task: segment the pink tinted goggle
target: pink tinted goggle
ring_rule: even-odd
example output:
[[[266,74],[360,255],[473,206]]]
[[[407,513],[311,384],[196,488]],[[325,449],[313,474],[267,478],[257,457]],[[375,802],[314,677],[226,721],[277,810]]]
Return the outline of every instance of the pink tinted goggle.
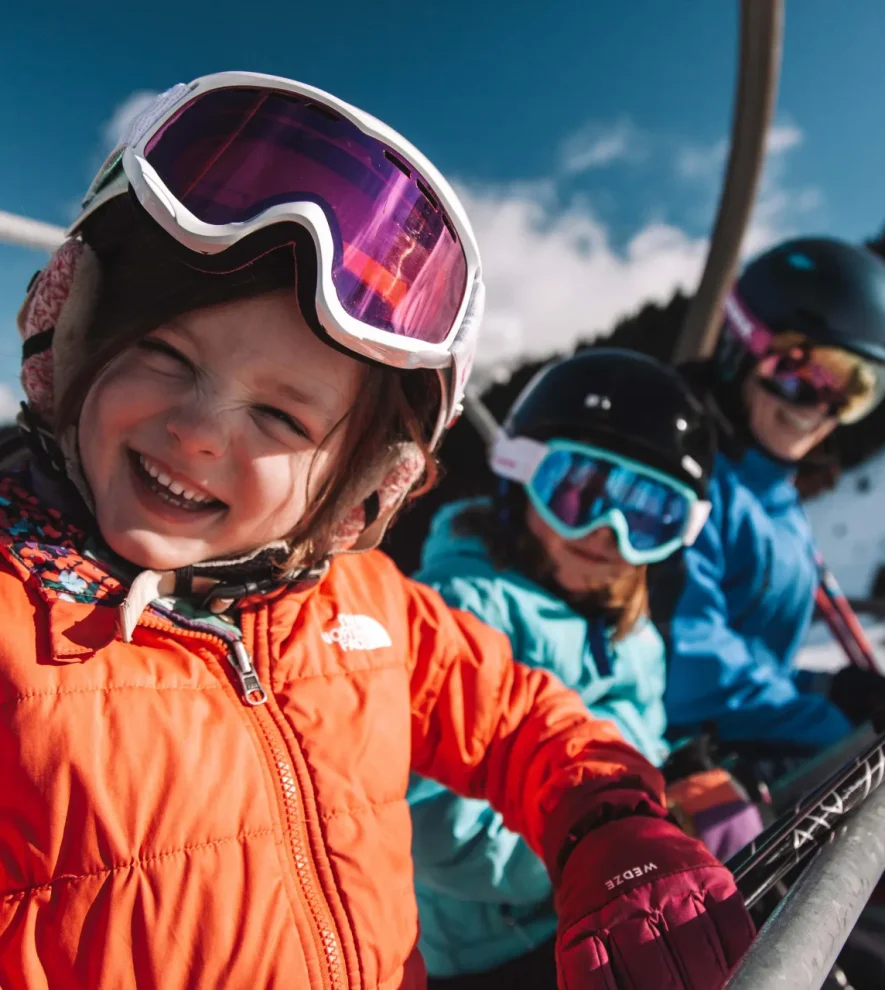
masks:
[[[791,346],[778,346],[780,339],[749,312],[736,292],[732,291],[725,301],[726,326],[757,360],[756,371],[761,385],[768,391],[787,402],[799,406],[826,406],[828,414],[844,424],[856,422],[869,413],[882,398],[885,391],[885,378],[880,367],[837,348],[816,347],[813,342],[804,340]],[[850,384],[845,382],[847,367],[851,367]]]
[[[312,236],[318,257],[317,313],[324,329],[342,345],[375,361],[402,368],[444,368],[455,364],[455,389],[462,389],[475,341],[457,340],[480,279],[478,250],[464,211],[453,191],[429,161],[393,130],[371,116],[319,90],[285,79],[250,73],[221,73],[171,91],[136,125],[125,146],[94,182],[81,219],[113,193],[121,172],[146,212],[187,249],[201,255],[218,255],[256,231],[284,221],[298,222]]]

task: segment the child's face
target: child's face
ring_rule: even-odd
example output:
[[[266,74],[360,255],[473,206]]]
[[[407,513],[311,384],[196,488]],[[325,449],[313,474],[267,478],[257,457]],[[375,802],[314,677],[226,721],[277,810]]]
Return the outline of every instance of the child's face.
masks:
[[[623,578],[634,569],[620,554],[614,532],[609,527],[603,527],[578,540],[567,540],[545,523],[530,504],[526,511],[526,521],[530,530],[539,541],[553,566],[553,576],[557,584],[565,591],[572,594],[583,594],[599,590]]]
[[[360,362],[323,344],[303,321],[294,290],[280,290],[266,295],[196,311],[163,325],[119,356],[94,383],[86,399],[79,423],[79,441],[85,474],[94,496],[99,527],[106,542],[118,554],[143,568],[170,569],[255,549],[291,532],[334,465],[344,430],[340,428],[321,451],[317,448],[353,405],[366,369]]]

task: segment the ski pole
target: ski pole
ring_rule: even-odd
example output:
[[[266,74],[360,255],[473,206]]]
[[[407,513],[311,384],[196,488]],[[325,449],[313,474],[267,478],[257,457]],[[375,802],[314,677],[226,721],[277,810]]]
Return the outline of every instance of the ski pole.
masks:
[[[839,643],[851,663],[863,669],[883,673],[873,648],[866,635],[856,614],[849,604],[835,576],[827,566],[820,552],[815,550],[815,562],[818,570],[819,584],[816,593],[816,601],[832,633]]]
[[[849,813],[863,803],[871,792],[880,786],[885,778],[885,734],[880,734],[843,767],[794,805],[793,810],[783,815],[746,847],[729,860],[726,865],[733,874],[738,888],[748,908],[756,903],[782,879],[826,841]]]

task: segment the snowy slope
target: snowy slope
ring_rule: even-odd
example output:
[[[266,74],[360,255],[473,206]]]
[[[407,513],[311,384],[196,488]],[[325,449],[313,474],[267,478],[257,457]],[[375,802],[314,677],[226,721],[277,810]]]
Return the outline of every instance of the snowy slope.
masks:
[[[802,649],[797,654],[795,662],[797,667],[810,670],[834,672],[848,664],[847,658],[823,621],[813,623]],[[867,636],[881,665],[885,670],[885,623],[860,617]]]
[[[830,568],[848,596],[861,598],[870,596],[877,573],[885,564],[885,451],[843,475],[837,488],[807,503],[806,507],[816,539]],[[823,622],[815,622],[797,661],[799,666],[817,670],[835,670],[846,664],[846,658]],[[873,647],[885,666],[885,623],[860,616]]]
[[[807,503],[806,507],[816,539],[828,564],[849,597],[866,597],[870,595],[877,572],[885,563],[885,451],[851,471],[844,474],[837,488]]]

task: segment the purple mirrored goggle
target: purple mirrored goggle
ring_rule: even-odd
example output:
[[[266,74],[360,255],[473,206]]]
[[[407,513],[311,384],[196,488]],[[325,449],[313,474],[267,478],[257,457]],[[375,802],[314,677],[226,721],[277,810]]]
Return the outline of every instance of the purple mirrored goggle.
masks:
[[[337,297],[346,314],[372,329],[425,344],[443,345],[452,337],[468,291],[468,263],[456,226],[428,182],[397,151],[363,130],[332,107],[313,98],[268,87],[232,85],[208,90],[187,102],[148,137],[142,155],[171,195],[202,223],[217,227],[245,224],[279,204],[307,202],[319,205],[328,221],[334,245],[331,276]]]

